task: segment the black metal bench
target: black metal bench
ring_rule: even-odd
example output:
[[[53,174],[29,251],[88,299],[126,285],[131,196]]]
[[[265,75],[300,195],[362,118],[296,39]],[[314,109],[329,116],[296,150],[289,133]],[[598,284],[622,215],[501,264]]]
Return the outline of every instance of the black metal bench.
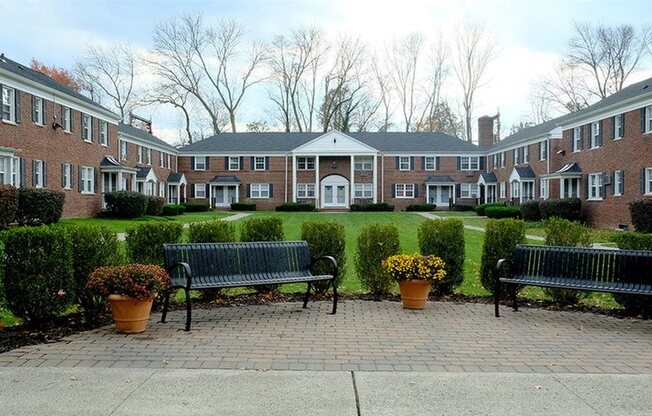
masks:
[[[518,245],[512,262],[502,258],[498,261],[495,270],[496,283],[495,290],[495,316],[499,318],[499,304],[502,284],[527,285],[553,288],[628,294],[637,295],[652,295],[652,251],[623,250],[546,246]],[[518,310],[516,291],[512,291],[513,310]],[[509,277],[501,277],[505,266],[509,266]]]
[[[191,320],[191,304],[190,291],[208,289],[292,283],[308,283],[304,299],[303,308],[307,308],[312,282],[329,281],[333,288],[333,301],[332,314],[336,313],[338,296],[337,291],[338,265],[334,257],[326,256],[315,259],[311,258],[306,241],[280,242],[215,243],[207,244],[164,244],[165,264],[172,280],[172,287],[164,293],[164,305],[161,322],[166,322],[171,289],[184,288],[185,294],[187,317],[185,331],[190,330]],[[328,262],[333,270],[331,275],[313,275],[311,271],[313,264],[322,261]]]

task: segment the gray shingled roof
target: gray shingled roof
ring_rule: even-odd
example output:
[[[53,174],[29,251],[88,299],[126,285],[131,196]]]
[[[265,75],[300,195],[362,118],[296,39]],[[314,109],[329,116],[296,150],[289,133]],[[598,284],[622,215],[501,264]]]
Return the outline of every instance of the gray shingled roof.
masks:
[[[101,160],[100,165],[102,167],[109,167],[114,166],[118,167],[123,165],[118,162],[113,156],[106,156]]]
[[[513,168],[517,171],[521,179],[532,179],[536,177],[535,173],[534,172],[530,166],[527,166],[523,167],[517,167]]]
[[[151,167],[139,167],[136,176],[138,178],[146,178],[152,169]]]
[[[177,183],[181,182],[182,177],[183,179],[184,174],[180,172],[171,172],[168,177],[167,182],[170,183]]]
[[[246,132],[244,133],[222,133],[202,140],[179,149],[180,153],[229,152],[289,152],[324,134],[324,133],[275,132],[255,133]],[[345,134],[371,147],[384,152],[413,152],[417,153],[436,152],[459,153],[478,153],[483,151],[479,147],[471,143],[443,133],[369,132],[346,132]]]
[[[497,178],[494,172],[485,173],[487,172],[483,173],[481,173],[482,178],[483,178],[485,183],[497,183]]]
[[[426,176],[424,180],[424,183],[454,183],[454,181],[450,176],[446,175],[436,175],[432,176]]]
[[[176,153],[177,149],[168,143],[149,133],[142,129],[135,127],[122,123],[118,124],[118,132],[135,137],[147,143],[148,143],[160,146],[169,150],[172,152]]]
[[[572,162],[566,164],[561,168],[557,171],[554,173],[560,173],[558,174],[565,173],[569,173],[567,174],[574,173],[581,173],[582,171],[581,167],[580,166],[577,162]]]
[[[29,80],[40,84],[46,87],[51,88],[63,94],[65,94],[80,100],[88,104],[114,114],[116,118],[120,118],[120,116],[80,93],[73,90],[56,81],[52,78],[39,72],[33,70],[27,66],[21,64],[10,59],[5,56],[4,59],[0,59],[0,68]]]
[[[223,176],[217,175],[210,180],[209,183],[230,184],[237,184],[241,183],[240,179],[238,177],[234,176]]]

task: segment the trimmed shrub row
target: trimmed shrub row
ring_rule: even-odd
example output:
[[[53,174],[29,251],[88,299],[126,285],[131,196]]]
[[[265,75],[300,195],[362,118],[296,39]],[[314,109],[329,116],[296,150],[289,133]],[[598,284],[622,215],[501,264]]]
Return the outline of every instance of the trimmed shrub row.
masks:
[[[350,204],[350,211],[360,212],[364,212],[368,211],[371,212],[390,211],[394,211],[394,206],[387,203],[365,203],[361,204]]]
[[[170,205],[165,205],[163,208],[163,215],[166,216],[178,216],[184,213],[186,208],[182,205],[172,204],[168,204]]]
[[[148,200],[146,196],[138,192],[130,191],[117,191],[113,192],[105,193],[105,200],[107,205],[107,209],[110,215],[115,217],[128,219],[141,217],[146,213],[148,205]]]
[[[652,233],[652,199],[641,199],[643,200],[634,201],[629,204],[629,208],[633,225],[636,231],[643,233]]]
[[[53,224],[58,222],[62,216],[65,197],[64,192],[48,189],[26,188],[18,188],[18,202],[16,214],[16,220],[18,224],[32,226]]]
[[[256,211],[256,204],[254,203],[233,203],[230,205],[230,209],[234,211]]]
[[[236,241],[236,231],[235,226],[233,223],[221,220],[214,221],[209,221],[193,223],[189,224],[188,231],[188,242],[193,243],[211,243],[234,242]]]
[[[0,229],[3,229],[15,222],[18,210],[19,194],[18,189],[9,185],[0,185]]]
[[[146,213],[147,215],[158,216],[162,215],[166,201],[164,197],[151,196],[147,196],[147,204]]]
[[[520,210],[521,218],[525,221],[532,221],[532,222],[541,220],[540,204],[540,200],[532,200],[524,202],[520,206]]]
[[[287,202],[276,207],[275,210],[281,212],[311,212],[315,210],[315,206],[313,203],[293,202]]]
[[[172,221],[150,221],[127,229],[125,241],[127,254],[131,262],[135,263],[146,264],[164,265],[164,255],[162,245],[165,243],[176,243],[180,242],[184,226],[180,223]]]
[[[474,206],[473,205],[455,204],[453,206],[453,211],[457,211],[461,212],[472,211],[474,210]]]
[[[485,210],[489,207],[500,206],[505,206],[505,204],[501,203],[486,203],[488,204],[483,204],[475,206],[473,209],[479,216],[485,216],[486,214]]]
[[[541,219],[545,220],[552,217],[556,217],[566,219],[570,221],[579,221],[582,219],[581,214],[581,200],[578,198],[567,198],[565,199],[551,199],[540,201],[539,206]]]
[[[645,250],[652,251],[652,233],[625,232],[612,236],[612,241],[616,242],[620,249],[633,250]],[[649,296],[641,296],[621,294],[614,294],[614,298],[625,310],[627,314],[634,315],[652,316],[652,303]]]
[[[520,218],[521,214],[521,209],[517,206],[492,206],[485,208],[485,213],[488,218],[496,219],[509,218]]]
[[[413,205],[408,205],[405,210],[411,212],[426,212],[435,211],[438,205],[434,204],[411,204]]]
[[[197,202],[187,202],[183,204],[182,204],[185,208],[186,213],[187,212],[205,212],[210,210],[210,206],[209,203]]]

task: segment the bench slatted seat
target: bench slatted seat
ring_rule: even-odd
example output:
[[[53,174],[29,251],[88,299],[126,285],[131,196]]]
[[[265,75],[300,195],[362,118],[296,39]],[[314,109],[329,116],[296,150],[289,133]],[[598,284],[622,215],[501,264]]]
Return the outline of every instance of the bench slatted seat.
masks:
[[[499,318],[499,304],[502,284],[528,285],[552,288],[643,295],[652,295],[652,251],[622,250],[547,246],[518,245],[512,262],[502,258],[496,265],[495,316]],[[512,294],[513,307],[517,311],[516,290]],[[509,265],[509,277],[502,277],[503,269]]]
[[[161,322],[166,322],[171,289],[184,288],[186,302],[186,331],[190,330],[191,322],[191,307],[190,290],[196,290],[292,283],[308,283],[302,307],[307,308],[312,282],[328,281],[333,287],[333,303],[332,314],[336,313],[338,296],[337,291],[338,265],[333,257],[325,256],[315,259],[311,258],[307,242],[303,241],[285,241],[280,242],[215,243],[191,244],[164,244],[165,264],[172,281],[172,287],[164,293],[164,305]],[[331,266],[331,275],[313,275],[311,271],[313,265],[318,262],[325,262]]]

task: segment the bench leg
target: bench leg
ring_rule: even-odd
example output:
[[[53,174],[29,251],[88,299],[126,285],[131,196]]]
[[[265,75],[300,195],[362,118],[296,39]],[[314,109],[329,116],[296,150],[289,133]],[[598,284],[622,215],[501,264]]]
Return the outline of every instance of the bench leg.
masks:
[[[191,326],[191,310],[192,306],[191,303],[190,290],[186,288],[184,290],[185,293],[186,309],[187,314],[186,321],[185,331],[189,331]]]
[[[307,288],[306,292],[304,296],[303,306],[302,306],[304,309],[307,308],[307,304],[308,304],[311,287],[311,282],[308,282],[307,284]]]
[[[517,298],[518,287],[515,287],[513,293],[512,291],[512,296],[513,308],[516,313],[518,311],[518,307]]]
[[[501,286],[499,281],[497,281],[495,289],[494,297],[495,309],[495,317],[500,317],[499,312],[499,306],[501,291]]]
[[[166,323],[166,319],[169,306],[170,289],[165,292],[164,299],[164,303],[161,320],[160,322],[162,323]]]
[[[337,285],[337,279],[333,279],[332,283],[333,285],[333,305],[332,312],[333,316],[335,313],[336,315],[338,298]]]

